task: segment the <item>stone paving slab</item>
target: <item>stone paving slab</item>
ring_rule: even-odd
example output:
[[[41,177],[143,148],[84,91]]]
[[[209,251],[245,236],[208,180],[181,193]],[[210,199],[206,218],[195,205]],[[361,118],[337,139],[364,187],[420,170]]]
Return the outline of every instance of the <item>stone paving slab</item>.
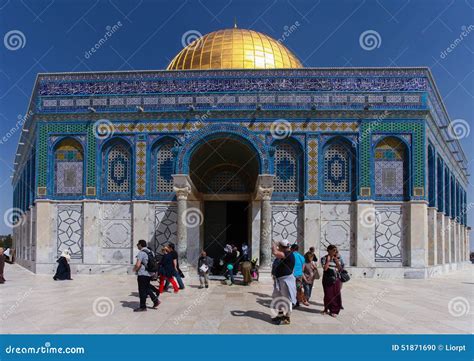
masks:
[[[343,302],[344,308],[338,318],[322,315],[322,287],[319,280],[314,287],[310,307],[301,307],[293,312],[291,325],[278,326],[271,323],[272,314],[270,308],[272,285],[271,279],[264,279],[249,286],[227,286],[213,280],[209,289],[199,290],[197,278],[185,278],[187,288],[177,294],[165,293],[160,296],[162,303],[157,310],[150,309],[145,313],[133,313],[132,309],[138,306],[136,277],[123,275],[76,275],[73,281],[53,281],[51,276],[33,274],[19,266],[7,264],[5,272],[7,282],[0,286],[0,333],[7,333],[131,334],[144,333],[172,334],[295,333],[364,334],[444,333],[449,334],[473,333],[474,329],[474,265],[468,269],[426,280],[382,279],[353,279],[343,286]]]

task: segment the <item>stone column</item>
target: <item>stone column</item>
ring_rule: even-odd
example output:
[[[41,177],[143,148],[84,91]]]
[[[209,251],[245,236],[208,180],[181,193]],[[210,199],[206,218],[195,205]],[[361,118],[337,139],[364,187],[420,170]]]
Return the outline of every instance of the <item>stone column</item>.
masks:
[[[192,208],[192,215],[188,210],[188,200],[197,200],[197,191],[188,174],[177,174],[172,176],[173,178],[173,189],[176,194],[177,202],[177,243],[176,248],[179,258],[180,267],[183,272],[187,270],[188,266],[187,249],[188,238],[187,229],[190,221],[194,227],[203,223],[202,212],[196,208]],[[187,218],[191,218],[189,222]]]
[[[42,201],[38,200],[36,204],[37,209],[36,238],[36,245],[37,249],[36,254],[36,273],[54,273],[56,265],[55,266],[56,254],[56,240],[53,236],[53,232],[52,232],[54,225],[52,221],[54,207],[52,205],[49,201]]]
[[[438,240],[437,233],[438,235],[437,228],[437,211],[435,207],[428,207],[428,252],[429,260],[428,265],[437,265],[437,244]]]
[[[445,218],[443,213],[441,212],[437,212],[437,264],[446,264],[445,253]]]
[[[100,232],[100,227],[101,221],[100,216],[102,213],[100,210],[100,205],[98,202],[86,200],[83,204],[83,260],[84,264],[95,265],[99,264],[100,246],[101,235]]]
[[[445,250],[444,248],[445,256],[445,263],[447,264],[451,263],[451,221],[450,217],[445,215],[444,217],[445,231]]]
[[[263,174],[258,176],[256,187],[255,199],[261,200],[260,230],[260,257],[259,264],[262,269],[270,269],[271,265],[271,248],[272,226],[272,213],[271,198],[273,190],[273,175]]]
[[[189,194],[191,190],[189,186],[177,188],[175,185],[174,190],[176,192],[177,202],[177,211],[178,215],[177,224],[177,244],[176,246],[180,262],[180,266],[184,267],[187,266],[187,256],[186,252],[187,242],[187,227],[186,223],[187,209],[187,199]]]
[[[303,250],[305,251],[314,246],[318,259],[321,257],[320,250],[321,220],[320,222],[321,214],[321,205],[319,201],[305,201],[303,205],[304,207],[304,239]],[[345,261],[349,263],[349,260]]]

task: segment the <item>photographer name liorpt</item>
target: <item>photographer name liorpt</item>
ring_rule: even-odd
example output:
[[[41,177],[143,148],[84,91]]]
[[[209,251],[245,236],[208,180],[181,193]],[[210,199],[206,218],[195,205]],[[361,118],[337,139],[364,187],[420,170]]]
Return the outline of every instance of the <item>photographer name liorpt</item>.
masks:
[[[446,346],[445,344],[445,350],[448,351],[458,352],[462,352],[466,351],[466,345],[451,345],[447,344]]]

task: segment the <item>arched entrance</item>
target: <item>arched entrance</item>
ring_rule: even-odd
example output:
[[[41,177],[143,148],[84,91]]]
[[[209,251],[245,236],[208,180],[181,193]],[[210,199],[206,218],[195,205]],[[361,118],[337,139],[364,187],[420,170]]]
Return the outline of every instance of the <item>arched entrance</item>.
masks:
[[[217,259],[223,254],[223,250],[226,244],[234,244],[240,249],[243,244],[247,244],[251,249],[251,204],[260,168],[260,161],[258,153],[244,138],[223,136],[205,140],[196,147],[189,160],[189,176],[200,195],[204,219],[201,239],[203,248],[211,258]]]

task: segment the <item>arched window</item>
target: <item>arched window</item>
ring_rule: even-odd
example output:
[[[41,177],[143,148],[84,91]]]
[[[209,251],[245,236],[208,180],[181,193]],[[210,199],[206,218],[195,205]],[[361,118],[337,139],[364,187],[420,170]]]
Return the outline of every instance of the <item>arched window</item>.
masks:
[[[375,149],[375,193],[376,197],[395,199],[406,199],[408,195],[409,183],[407,153],[406,145],[400,140],[394,137],[388,137],[381,140],[377,145]]]
[[[442,212],[443,210],[444,212],[444,181],[443,164],[442,160],[438,156],[437,165],[437,201],[438,211]]]
[[[435,164],[435,155],[433,147],[430,144],[428,147],[428,190],[429,206],[431,207],[435,207],[436,205],[436,188],[435,169],[436,171]]]
[[[301,180],[300,171],[301,173],[301,159],[302,153],[300,147],[287,141],[282,141],[275,144],[274,164],[275,173],[274,186],[274,192],[279,193],[295,193],[300,192],[301,188],[300,184]]]
[[[83,194],[83,178],[84,158],[82,145],[76,140],[71,138],[67,138],[56,144],[54,151],[54,173],[55,171],[54,194],[61,196],[77,196]]]
[[[352,147],[346,140],[338,139],[327,144],[324,148],[323,154],[324,160],[323,187],[325,193],[330,193],[342,195],[348,195],[352,194],[355,188],[354,156]]]
[[[176,146],[176,142],[173,140],[167,140],[158,143],[153,149],[152,178],[153,182],[152,187],[152,193],[168,193],[173,192],[173,180],[172,176],[174,173],[174,159],[172,149]]]
[[[132,187],[131,186],[131,172],[132,174],[131,150],[129,145],[122,141],[112,141],[105,149],[103,155],[104,173],[106,176],[104,184],[103,191],[105,194],[118,196],[121,195],[130,195]]]

